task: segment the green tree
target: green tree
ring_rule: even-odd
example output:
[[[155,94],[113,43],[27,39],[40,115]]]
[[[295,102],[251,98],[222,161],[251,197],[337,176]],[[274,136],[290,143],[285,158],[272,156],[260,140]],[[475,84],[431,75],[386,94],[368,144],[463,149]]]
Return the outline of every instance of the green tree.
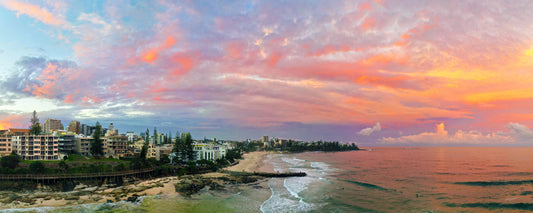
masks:
[[[148,150],[149,145],[148,141],[145,141],[141,150],[140,157],[141,160],[144,161],[146,160],[146,158]]]
[[[154,132],[153,135],[154,133],[153,138],[154,138],[153,140],[153,144],[157,145],[158,144],[160,143],[159,139],[157,135],[157,131],[155,126],[154,128]]]
[[[35,123],[37,124],[32,125],[30,129],[29,130],[29,134],[32,135],[37,135],[41,134],[42,130],[41,125],[39,123]]]
[[[44,164],[40,161],[35,161],[30,164],[29,168],[32,173],[39,174],[43,174],[45,172],[45,168]]]
[[[39,117],[38,119],[37,114],[35,110],[34,110],[31,118],[30,121],[31,124],[30,127],[38,123],[39,123]]]
[[[182,159],[186,159],[190,161],[195,160],[196,158],[194,150],[193,141],[190,133],[188,132],[186,133],[182,133],[181,139],[182,147]]]
[[[148,142],[150,137],[149,133],[149,129],[147,128],[145,135],[145,141]]]
[[[229,151],[228,149],[225,157],[228,161],[232,163],[235,162],[236,159],[240,159],[242,156],[242,154],[240,150],[238,149],[229,149]]]
[[[181,141],[180,136],[178,130],[176,133],[176,136],[172,151],[173,152],[179,153],[178,154],[178,156],[181,149]]]
[[[58,167],[63,173],[67,173],[69,169],[69,167],[67,163],[63,160],[62,160],[58,163]]]
[[[126,169],[126,165],[125,167],[124,163],[120,162],[122,163],[120,163],[116,166],[115,166],[114,170],[117,171],[125,171]]]
[[[34,109],[32,116],[30,120],[30,128],[29,126],[30,134],[33,135],[37,135],[41,134],[42,130],[41,125],[40,127],[38,116],[37,118],[37,113]]]
[[[20,160],[19,156],[11,154],[12,155],[5,156],[1,158],[1,163],[2,167],[10,168],[11,169],[15,169],[20,161]]]
[[[93,139],[91,142],[91,146],[90,150],[92,155],[95,157],[102,157],[103,155],[103,141],[101,138],[101,132],[102,132],[100,123],[98,122],[97,121],[95,130],[93,134]]]

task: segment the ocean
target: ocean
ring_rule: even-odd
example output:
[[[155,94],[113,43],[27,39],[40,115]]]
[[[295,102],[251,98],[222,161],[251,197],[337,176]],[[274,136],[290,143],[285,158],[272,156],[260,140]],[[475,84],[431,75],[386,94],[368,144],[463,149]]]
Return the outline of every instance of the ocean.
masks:
[[[100,210],[114,212],[262,212],[266,213],[281,212],[500,212],[533,210],[533,148],[487,147],[377,147],[366,150],[345,152],[313,152],[290,154],[271,154],[266,157],[262,170],[272,170],[278,172],[307,172],[307,177],[274,178],[263,180],[268,183],[262,190],[270,190],[271,196],[265,201],[259,194],[257,187],[236,185],[216,194],[203,193],[189,200],[179,199],[162,195],[146,198],[138,206],[125,202],[113,204],[95,204],[63,208],[55,208],[54,211],[72,212],[90,212]],[[43,209],[33,209],[38,212],[47,210]]]
[[[270,199],[261,205],[261,212],[485,212],[490,211],[499,212],[533,210],[533,148],[515,147],[438,147],[410,148],[377,147],[364,151],[340,152],[325,153],[321,152],[270,155],[268,159],[276,171],[302,171],[307,173],[308,177],[300,178],[272,179],[269,184],[273,193]]]

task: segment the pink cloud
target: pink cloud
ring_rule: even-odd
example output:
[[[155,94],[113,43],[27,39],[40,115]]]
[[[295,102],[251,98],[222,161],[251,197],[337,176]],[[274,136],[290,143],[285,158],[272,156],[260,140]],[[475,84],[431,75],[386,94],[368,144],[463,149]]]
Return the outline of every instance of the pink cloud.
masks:
[[[363,22],[361,25],[361,28],[366,31],[370,30],[376,27],[376,22],[373,18],[369,17],[367,17]]]
[[[36,5],[21,2],[14,0],[6,0],[0,2],[0,6],[1,5],[10,10],[16,11],[18,16],[22,14],[37,19],[42,22],[46,24],[52,25],[56,25],[58,26],[66,24],[65,20],[61,19],[50,12],[45,8],[42,8]]]

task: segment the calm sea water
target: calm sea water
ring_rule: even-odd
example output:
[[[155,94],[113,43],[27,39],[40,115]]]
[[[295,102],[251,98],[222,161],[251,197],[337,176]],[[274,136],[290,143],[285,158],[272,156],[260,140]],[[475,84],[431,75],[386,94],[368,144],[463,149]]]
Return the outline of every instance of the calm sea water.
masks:
[[[274,195],[261,205],[262,212],[485,212],[490,211],[499,212],[533,210],[533,148],[490,148],[486,147],[474,148],[455,147],[437,148],[401,148],[379,147],[366,151],[324,153],[320,152],[279,155],[273,155],[268,158],[276,171],[303,171],[308,173],[307,177],[301,178],[271,179],[270,185]]]
[[[264,202],[256,197],[255,189],[247,187],[236,188],[215,196],[205,192],[198,198],[184,202],[172,197],[147,198],[140,206],[125,202],[113,204],[94,204],[62,208],[36,208],[36,212],[58,211],[67,212],[89,212],[105,210],[112,212],[262,212],[267,213],[276,212],[508,212],[512,211],[521,212],[533,209],[533,148],[489,148],[485,147],[475,148],[452,147],[440,148],[403,148],[377,147],[367,151],[338,152],[328,153],[318,152],[291,154],[270,154],[265,161],[267,170],[279,171],[306,172],[308,177],[274,178],[267,181],[272,194],[270,198]]]

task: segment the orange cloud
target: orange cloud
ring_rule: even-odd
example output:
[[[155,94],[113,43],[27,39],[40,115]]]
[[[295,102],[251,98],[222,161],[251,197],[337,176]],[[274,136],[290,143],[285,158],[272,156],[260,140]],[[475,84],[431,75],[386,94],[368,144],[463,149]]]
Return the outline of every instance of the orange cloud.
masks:
[[[174,37],[170,36],[168,36],[163,42],[161,45],[152,49],[149,49],[145,51],[141,54],[141,60],[147,63],[152,63],[152,64],[157,60],[159,56],[159,52],[160,52],[171,47],[176,43],[176,39]]]
[[[517,89],[497,91],[491,92],[487,92],[470,94],[466,96],[466,101],[470,103],[486,103],[490,102],[508,100],[525,99],[529,99],[533,98],[533,88],[528,88],[524,89]]]
[[[0,129],[4,129],[3,130],[11,128],[20,128],[24,127],[24,121],[25,117],[21,115],[8,115],[1,119],[0,120]]]
[[[381,54],[373,56],[359,62],[359,64],[366,66],[371,66],[390,63],[392,62],[400,64],[404,64],[408,61],[408,57],[404,55],[400,55],[384,54]]]
[[[355,80],[356,83],[365,85],[370,84],[381,85],[390,87],[395,88],[401,88],[406,86],[406,82],[413,79],[407,76],[393,76],[387,77],[377,76],[373,76],[363,75]]]
[[[1,5],[10,10],[17,12],[17,16],[23,14],[33,18],[37,19],[46,24],[53,25],[61,25],[65,24],[65,21],[55,16],[47,10],[36,5],[15,1],[17,0],[7,0],[3,1],[0,1],[0,5]]]
[[[150,50],[143,54],[145,55],[142,56],[142,60],[147,63],[151,63],[156,60],[158,56],[158,51],[160,50],[154,49],[152,50]]]

